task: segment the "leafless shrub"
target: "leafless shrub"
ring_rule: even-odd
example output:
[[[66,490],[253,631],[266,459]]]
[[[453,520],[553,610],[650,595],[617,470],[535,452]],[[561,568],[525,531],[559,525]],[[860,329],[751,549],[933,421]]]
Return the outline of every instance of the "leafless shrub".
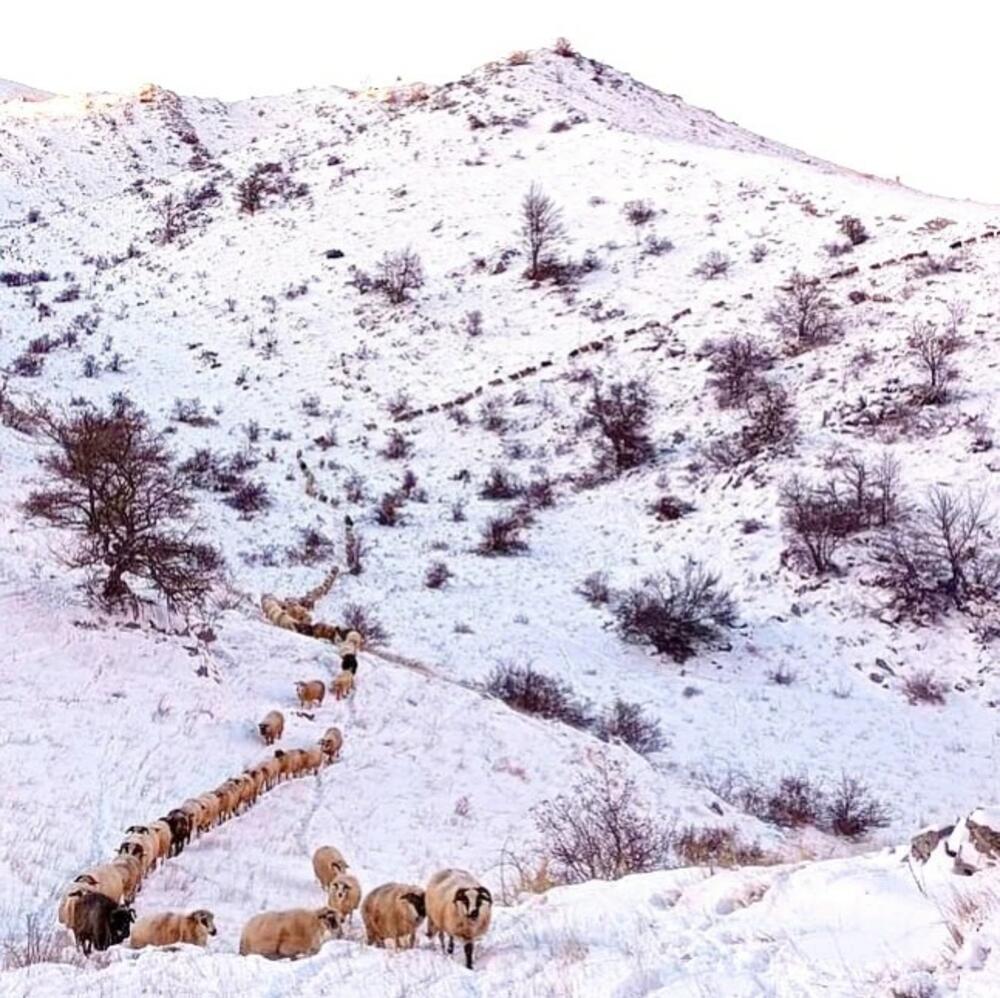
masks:
[[[362,536],[352,529],[345,529],[345,561],[349,574],[356,576],[362,574],[364,559],[368,552],[368,547]]]
[[[500,396],[494,396],[485,400],[481,406],[479,412],[480,421],[483,428],[491,432],[501,433],[509,426],[506,411],[506,404]]]
[[[479,337],[483,332],[483,316],[481,311],[477,309],[467,312],[464,319],[464,326],[466,334],[471,337]]]
[[[58,963],[67,963],[82,967],[87,961],[79,951],[73,951],[70,957],[65,956],[65,944],[62,938],[62,930],[44,925],[38,915],[30,914],[25,917],[25,933],[23,937],[19,937],[12,931],[3,942],[0,969],[7,971],[19,970],[41,964]]]
[[[792,686],[798,679],[798,674],[782,662],[778,667],[767,672],[768,681],[775,685],[784,686]]]
[[[603,471],[618,475],[648,462],[654,456],[654,447],[647,431],[653,403],[653,399],[648,383],[642,380],[632,379],[626,382],[613,382],[605,385],[595,381],[580,424],[581,430],[596,430],[595,448],[598,466]]]
[[[515,498],[523,494],[524,489],[522,484],[513,476],[500,467],[496,466],[491,469],[489,476],[482,484],[479,494],[481,498],[493,500],[506,500]]]
[[[385,404],[386,411],[395,419],[407,412],[411,407],[411,399],[408,393],[403,389],[399,389],[395,394],[388,399]]]
[[[794,442],[798,433],[798,426],[792,399],[780,383],[765,379],[757,383],[746,399],[744,405],[748,418],[740,433],[740,443],[745,457],[753,457],[768,449],[778,452],[788,450]]]
[[[836,258],[853,252],[854,246],[849,241],[840,243],[828,243],[823,246],[830,258]]]
[[[257,514],[270,508],[273,502],[266,484],[261,481],[250,481],[242,484],[224,500],[226,504],[240,513],[241,519],[250,520]]]
[[[873,796],[868,787],[858,779],[843,774],[841,779],[828,794],[824,816],[823,826],[834,834],[851,840],[862,838],[874,829],[885,827],[890,824],[891,814],[887,806]]]
[[[545,475],[529,482],[523,492],[524,502],[529,509],[541,509],[550,508],[555,505],[556,500],[554,483]]]
[[[642,255],[658,257],[670,252],[674,249],[674,243],[668,238],[651,234],[647,236],[643,246]]]
[[[626,641],[652,644],[657,652],[667,654],[677,662],[682,662],[694,655],[698,646],[717,639],[723,628],[733,627],[737,618],[736,605],[728,590],[722,588],[719,576],[705,569],[699,562],[689,559],[679,574],[669,572],[659,577],[650,577],[638,586],[616,595],[613,608],[620,632]]]
[[[373,610],[358,603],[351,603],[344,607],[343,616],[343,623],[349,629],[357,630],[362,636],[366,645],[383,645],[389,640],[389,633]]]
[[[727,338],[720,343],[711,345],[711,357],[709,369],[714,375],[708,382],[715,392],[718,405],[723,408],[744,405],[748,398],[759,385],[762,373],[773,366],[774,358],[770,350],[757,339],[749,335],[735,335]]]
[[[754,263],[761,263],[768,255],[769,249],[765,243],[757,243],[752,248],[750,254],[751,261]]]
[[[514,66],[524,65],[530,63],[530,54],[524,50],[516,50],[508,56],[508,64]]]
[[[565,229],[561,219],[561,212],[537,184],[532,184],[521,205],[521,236],[529,261],[529,266],[525,275],[529,280],[537,281],[542,279],[542,264],[565,239]]]
[[[819,280],[794,271],[787,286],[780,288],[777,300],[772,308],[766,313],[766,319],[787,340],[794,351],[799,351],[828,343],[839,336],[842,328],[836,307],[826,294]]]
[[[645,755],[660,751],[666,746],[659,721],[645,715],[639,704],[616,699],[603,716],[597,721],[595,732],[599,738],[606,742],[619,741],[627,745],[637,753]]]
[[[491,517],[482,528],[480,543],[476,549],[477,553],[486,556],[509,556],[527,550],[528,546],[523,537],[524,521],[519,517],[514,515]]]
[[[701,827],[689,826],[679,831],[674,844],[674,851],[680,863],[685,866],[728,868],[748,866],[768,865],[776,862],[776,858],[765,852],[757,842],[745,843],[735,827]]]
[[[885,534],[876,549],[875,560],[882,573],[878,581],[891,592],[890,605],[900,616],[918,621],[932,620],[951,609],[968,611],[976,607],[995,606],[1000,596],[1000,552],[991,530],[995,516],[988,506],[986,493],[957,495],[944,488],[933,487],[924,504],[917,508],[899,525]]]
[[[962,268],[962,258],[957,254],[951,254],[941,257],[929,254],[916,261],[911,269],[911,276],[918,279],[950,273],[961,272]]]
[[[641,230],[656,216],[656,211],[651,202],[644,199],[627,201],[623,207],[622,212],[627,222],[635,228],[637,246],[641,239]]]
[[[673,522],[692,512],[695,508],[693,504],[672,494],[663,494],[650,504],[649,510],[660,522]]]
[[[697,264],[692,275],[701,277],[707,280],[713,280],[728,274],[732,266],[732,259],[719,250],[712,250]]]
[[[173,193],[167,193],[156,205],[155,212],[160,224],[153,234],[155,240],[164,245],[172,243],[177,237],[186,231],[189,211],[187,203],[183,200],[174,196]]]
[[[365,481],[358,473],[352,473],[344,482],[344,490],[347,501],[354,503],[359,503],[364,501],[366,490]]]
[[[610,603],[612,595],[607,573],[600,571],[595,571],[585,577],[576,590],[591,606],[605,605]]]
[[[846,215],[841,217],[838,223],[838,228],[841,233],[848,238],[852,246],[857,246],[867,241],[869,237],[864,225],[860,219],[854,216]]]
[[[21,377],[39,377],[42,373],[44,369],[45,356],[26,352],[17,356],[11,364],[11,373],[16,376]]]
[[[377,523],[383,526],[398,526],[402,518],[401,512],[405,502],[404,497],[398,492],[388,492],[383,494],[374,511],[374,515]]]
[[[935,323],[915,319],[907,342],[910,353],[914,361],[923,371],[926,379],[918,391],[917,401],[923,405],[935,405],[947,402],[950,396],[949,383],[957,378],[958,374],[951,357],[964,345],[955,328],[940,331]]]
[[[335,544],[330,538],[317,528],[309,527],[299,530],[300,540],[298,546],[294,548],[289,548],[287,552],[289,560],[294,564],[309,565],[315,565],[331,559],[335,550]]]
[[[385,444],[380,452],[381,456],[387,459],[396,460],[400,460],[408,457],[412,453],[413,445],[399,430],[394,428],[388,431]]]
[[[494,668],[487,678],[485,686],[487,692],[516,710],[548,719],[556,720],[577,728],[587,728],[591,723],[592,719],[585,704],[578,700],[567,683],[537,671],[531,665],[521,666],[512,663],[501,663]]]
[[[173,421],[196,427],[215,426],[217,421],[206,413],[201,398],[175,398],[171,416]]]
[[[634,873],[648,872],[669,866],[672,852],[672,835],[651,816],[638,794],[636,785],[619,764],[604,757],[599,759],[593,772],[580,777],[568,795],[560,795],[539,805],[532,813],[536,827],[550,860],[552,875],[562,883],[578,883],[601,879],[612,880]]]
[[[564,37],[559,37],[554,44],[553,51],[558,55],[565,58],[570,58],[575,57],[576,53],[572,45],[568,39]]]
[[[823,575],[837,570],[832,557],[844,540],[863,526],[855,508],[838,490],[835,480],[816,487],[808,484],[796,473],[782,484],[778,500],[784,511],[783,520],[792,537],[793,551],[805,557],[817,574]]]
[[[390,303],[399,304],[406,300],[410,291],[419,289],[425,283],[421,257],[409,248],[399,251],[385,253],[376,268],[376,276],[373,283],[375,289],[383,291]]]
[[[424,583],[427,588],[434,589],[440,589],[452,578],[454,574],[444,562],[440,561],[436,561],[429,566],[425,574]]]
[[[936,678],[932,671],[924,669],[907,676],[903,683],[903,691],[909,703],[914,704],[944,704],[946,699],[946,686]]]
[[[140,579],[174,606],[199,605],[221,577],[222,559],[217,549],[199,541],[188,519],[193,503],[185,480],[176,473],[162,439],[150,431],[145,414],[124,405],[107,413],[91,410],[48,420],[44,429],[53,449],[40,460],[49,482],[31,493],[24,506],[27,515],[76,534],[76,543],[67,563],[90,571],[90,587],[105,604],[116,605],[134,596],[128,579]]]

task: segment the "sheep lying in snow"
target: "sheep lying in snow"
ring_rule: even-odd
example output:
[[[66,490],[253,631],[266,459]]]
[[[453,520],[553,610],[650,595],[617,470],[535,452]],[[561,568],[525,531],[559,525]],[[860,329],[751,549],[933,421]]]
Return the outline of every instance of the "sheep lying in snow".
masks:
[[[213,913],[206,910],[197,910],[187,914],[168,912],[145,916],[137,920],[131,930],[130,945],[134,950],[149,946],[164,946],[182,943],[205,946],[209,937],[216,935]]]
[[[424,891],[418,886],[389,882],[376,888],[365,897],[362,907],[362,912],[368,944],[384,948],[386,940],[392,940],[397,948],[410,948],[415,945],[417,930],[425,915]]]
[[[72,928],[77,946],[87,955],[94,949],[101,951],[122,942],[128,937],[131,924],[135,917],[134,911],[129,907],[122,906],[100,893],[93,892],[85,894],[78,898],[74,906]]]
[[[284,718],[281,712],[276,710],[271,710],[263,719],[257,727],[266,745],[270,745],[282,737],[284,726]]]
[[[321,846],[313,853],[312,862],[314,872],[324,890],[328,889],[335,879],[347,869],[349,865],[339,851],[331,846]]]
[[[332,684],[335,700],[340,701],[344,699],[352,693],[355,685],[354,674],[348,670],[342,670],[335,678]]]
[[[318,953],[324,942],[341,933],[341,916],[331,908],[322,908],[317,910],[297,909],[261,913],[250,919],[243,928],[239,950],[241,955],[259,955],[272,959],[311,956]]]
[[[453,954],[455,938],[463,941],[467,969],[472,969],[474,941],[484,935],[490,927],[492,908],[492,897],[488,889],[483,886],[468,872],[455,869],[446,869],[435,874],[428,883],[425,894],[427,917],[427,936],[432,939],[437,933],[443,950],[446,934],[448,938],[448,953]]]
[[[321,705],[325,697],[326,691],[325,684],[320,680],[313,680],[311,681],[300,681],[296,683],[296,691],[300,707],[305,708],[314,704],[317,706]]]
[[[328,905],[339,913],[346,920],[352,920],[354,911],[359,907],[361,900],[361,888],[359,880],[352,874],[340,873],[328,887]]]
[[[340,753],[343,743],[343,737],[340,729],[334,726],[327,729],[319,743],[323,753],[330,763],[339,758]]]

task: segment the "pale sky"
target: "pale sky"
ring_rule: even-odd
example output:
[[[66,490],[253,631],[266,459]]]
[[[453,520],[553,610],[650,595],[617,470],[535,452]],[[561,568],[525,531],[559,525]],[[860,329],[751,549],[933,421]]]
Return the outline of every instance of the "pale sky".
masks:
[[[952,0],[948,2],[732,0],[606,0],[602,4],[565,0],[428,0],[356,2],[177,0],[8,0],[0,14],[0,77],[60,93],[93,90],[131,91],[149,80],[186,94],[233,99],[331,83],[347,87],[403,81],[445,82],[515,49],[542,47],[565,34],[579,51],[763,135],[859,170],[877,173],[935,193],[1000,203],[1000,141],[997,137],[999,9],[987,0]]]

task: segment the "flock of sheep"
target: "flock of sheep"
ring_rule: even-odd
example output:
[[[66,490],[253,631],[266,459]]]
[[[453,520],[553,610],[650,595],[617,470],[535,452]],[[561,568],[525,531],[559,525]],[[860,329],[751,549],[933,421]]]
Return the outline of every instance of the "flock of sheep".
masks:
[[[284,780],[315,773],[338,759],[344,739],[339,728],[330,727],[316,745],[305,749],[275,750],[273,755],[209,792],[190,799],[151,824],[130,826],[115,858],[76,877],[59,900],[58,920],[70,930],[84,955],[128,941],[132,949],[187,943],[204,947],[216,931],[212,912],[200,909],[189,913],[164,912],[136,918],[132,905],[146,875],[183,850],[189,841],[252,807],[261,795]],[[325,907],[263,912],[252,917],[242,929],[239,950],[242,955],[254,954],[274,959],[315,955],[328,939],[342,936],[343,925],[360,905],[368,944],[382,947],[391,939],[396,948],[414,947],[419,926],[426,918],[428,938],[438,937],[444,949],[446,936],[450,955],[456,938],[463,942],[466,966],[472,970],[474,942],[489,929],[493,901],[489,890],[464,870],[448,869],[435,874],[424,888],[413,884],[385,883],[373,889],[362,899],[361,885],[341,853],[332,846],[321,846],[313,855],[313,870],[326,896]],[[343,669],[330,686],[338,700],[352,692],[362,636],[353,630],[344,635],[340,647]],[[257,726],[263,742],[270,746],[284,735],[284,716],[272,709]],[[297,682],[296,693],[301,708],[322,703],[327,689],[321,680]]]

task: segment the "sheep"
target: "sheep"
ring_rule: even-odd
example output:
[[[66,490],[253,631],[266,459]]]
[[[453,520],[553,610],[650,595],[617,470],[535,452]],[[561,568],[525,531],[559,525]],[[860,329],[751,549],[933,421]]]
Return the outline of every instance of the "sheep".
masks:
[[[259,732],[266,745],[270,745],[282,737],[284,728],[284,718],[282,713],[277,710],[271,710],[258,725]]]
[[[305,750],[301,749],[291,749],[287,754],[289,761],[289,772],[292,777],[298,777],[307,769],[307,754]]]
[[[361,900],[361,887],[358,878],[352,874],[344,872],[336,876],[328,888],[328,905],[339,913],[343,919],[352,920],[354,911],[359,907]]]
[[[296,909],[260,913],[249,920],[242,930],[239,950],[241,955],[260,955],[270,959],[291,958],[316,955],[326,941],[341,934],[341,916],[331,908],[321,908],[316,910]]]
[[[303,772],[311,774],[318,775],[319,771],[322,767],[325,759],[325,754],[321,745],[318,744],[304,752],[305,757],[303,765]]]
[[[79,900],[84,894],[93,893],[95,889],[93,883],[74,882],[61,899],[58,910],[58,921],[67,928],[72,930],[75,914],[75,909]]]
[[[342,658],[346,655],[351,654],[355,655],[364,647],[364,639],[361,633],[356,630],[349,630],[343,638],[339,645],[339,652]]]
[[[353,692],[355,684],[355,680],[353,672],[345,669],[338,674],[332,683],[335,699],[338,702],[346,698]]]
[[[341,629],[335,626],[321,622],[313,624],[312,636],[318,639],[327,640],[333,643],[339,642],[344,636],[345,632]]]
[[[266,789],[270,790],[279,782],[282,774],[282,768],[280,758],[270,758],[260,765],[260,769],[264,772]]]
[[[169,826],[171,835],[170,855],[175,856],[182,852],[191,837],[192,825],[189,815],[180,809],[172,809],[162,820]]]
[[[118,868],[121,872],[123,887],[123,899],[126,904],[132,904],[141,886],[143,872],[140,859],[133,854],[120,854],[112,860],[110,866]]]
[[[148,826],[156,841],[156,861],[154,865],[158,866],[172,854],[173,836],[172,827],[168,820],[162,818],[152,822]]]
[[[154,865],[158,851],[158,842],[156,836],[148,830],[148,826],[131,826],[127,831],[127,838],[119,845],[118,854],[127,854],[135,856],[141,864],[142,875],[145,876]]]
[[[72,929],[77,946],[82,949],[85,955],[89,955],[92,949],[103,951],[114,945],[122,942],[128,937],[131,924],[135,917],[134,909],[119,904],[101,893],[91,891],[78,898],[73,911]]]
[[[307,608],[300,603],[292,602],[286,602],[284,607],[287,614],[299,624],[307,624],[311,623],[311,613]]]
[[[207,945],[208,938],[217,934],[213,914],[206,910],[197,910],[187,914],[168,912],[145,916],[137,920],[131,929],[130,948],[139,949],[149,946],[164,946],[185,943],[203,947]]]
[[[349,865],[339,851],[331,846],[321,846],[313,853],[312,862],[314,872],[324,890],[328,890],[330,886],[339,875],[345,872]]]
[[[235,813],[239,803],[240,795],[239,787],[235,785],[232,780],[227,780],[211,794],[205,795],[206,800],[212,803],[206,805],[210,810],[214,809],[214,824],[218,825],[230,819]]]
[[[456,937],[464,942],[466,969],[473,969],[473,955],[474,941],[484,935],[490,927],[492,908],[492,896],[489,890],[483,886],[467,871],[455,869],[444,869],[431,877],[425,892],[427,916],[427,937],[432,938],[437,934],[443,950],[447,934],[449,955],[454,952],[454,944]]]
[[[418,886],[390,882],[377,887],[366,896],[362,905],[362,916],[365,926],[368,944],[383,948],[386,940],[392,939],[397,948],[411,948],[415,945],[417,930],[426,913],[424,891]]]
[[[116,903],[120,903],[124,896],[127,882],[129,878],[128,873],[119,865],[108,863],[90,869],[75,880],[93,887],[94,891],[101,894]]]
[[[320,745],[328,761],[332,762],[339,758],[343,742],[343,737],[339,728],[335,727],[330,727],[326,731],[320,741]]]
[[[315,704],[317,706],[321,705],[326,695],[326,687],[322,680],[314,680],[310,681],[300,681],[296,683],[296,692],[300,707],[305,708]]]
[[[287,752],[279,749],[275,751],[274,756],[280,767],[278,782],[292,778],[295,775],[293,771],[293,757],[291,752]]]
[[[201,806],[200,816],[197,825],[198,833],[203,834],[219,824],[222,820],[223,804],[215,792],[203,794],[196,799]]]
[[[297,621],[286,609],[283,603],[271,595],[264,595],[261,599],[262,612],[268,621],[281,628],[293,631],[297,630]]]

